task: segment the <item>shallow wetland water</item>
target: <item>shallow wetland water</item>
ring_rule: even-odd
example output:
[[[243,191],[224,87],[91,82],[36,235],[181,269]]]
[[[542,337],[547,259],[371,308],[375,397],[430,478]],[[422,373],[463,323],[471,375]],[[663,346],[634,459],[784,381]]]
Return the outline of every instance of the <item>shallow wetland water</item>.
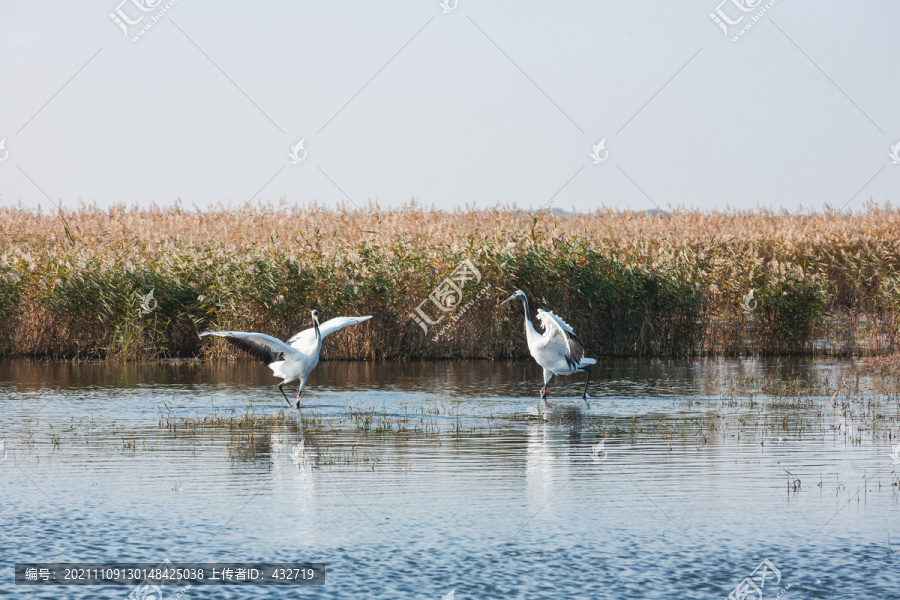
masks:
[[[601,361],[592,378],[589,404],[579,399],[582,378],[554,378],[548,409],[538,407],[539,371],[530,362],[322,363],[312,377],[300,412],[286,407],[267,368],[249,363],[100,365],[12,361],[0,363],[0,409],[2,416],[0,543],[4,557],[0,594],[21,598],[125,598],[131,590],[121,587],[26,587],[13,585],[14,562],[192,562],[307,561],[327,564],[326,586],[296,588],[207,586],[186,590],[184,598],[441,598],[455,589],[455,598],[725,598],[766,559],[778,571],[764,582],[764,598],[895,597],[900,586],[900,485],[897,453],[900,401],[889,381],[863,374],[855,362],[834,360],[622,361]]]

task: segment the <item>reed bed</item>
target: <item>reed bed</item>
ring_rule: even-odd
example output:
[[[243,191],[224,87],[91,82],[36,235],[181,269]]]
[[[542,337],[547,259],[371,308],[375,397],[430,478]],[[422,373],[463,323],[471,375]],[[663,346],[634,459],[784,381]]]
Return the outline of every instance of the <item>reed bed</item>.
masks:
[[[176,206],[143,210],[121,207],[104,210],[90,206],[48,214],[16,207],[0,210],[0,356],[136,360],[187,357],[233,357],[226,345],[199,339],[203,329],[256,330],[283,338],[309,326],[309,310],[317,307],[323,316],[374,314],[368,323],[345,330],[327,341],[322,358],[371,359],[519,358],[528,355],[521,332],[521,307],[500,307],[498,303],[518,287],[528,292],[534,305],[554,310],[577,330],[591,356],[773,355],[777,354],[876,355],[897,352],[900,292],[900,208],[870,205],[861,213],[822,212],[802,215],[766,211],[724,212],[675,211],[671,215],[611,211],[580,215],[500,209],[443,212],[412,205],[393,211],[338,209],[276,205],[192,211]],[[476,267],[482,279],[466,283],[456,308],[443,314],[428,297],[464,259]],[[421,302],[430,317],[446,316],[426,333],[411,316]],[[154,296],[149,313],[141,301],[152,288]]]

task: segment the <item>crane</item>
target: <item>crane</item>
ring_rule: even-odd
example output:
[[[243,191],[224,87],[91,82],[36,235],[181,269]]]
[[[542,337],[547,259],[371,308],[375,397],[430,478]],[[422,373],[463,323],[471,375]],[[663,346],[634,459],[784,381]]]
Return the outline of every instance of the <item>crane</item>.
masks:
[[[273,370],[273,376],[283,378],[278,387],[290,407],[291,403],[284,391],[283,385],[299,380],[296,407],[300,409],[300,401],[307,379],[318,363],[322,342],[325,337],[350,325],[359,324],[372,318],[371,316],[353,317],[337,317],[320,324],[318,310],[311,310],[311,317],[313,326],[294,335],[285,342],[274,337],[260,333],[228,331],[203,331],[200,336],[215,336],[220,337],[233,346],[248,353]]]
[[[587,373],[583,395],[583,399],[587,402],[587,389],[591,374],[591,365],[597,364],[594,358],[585,358],[583,345],[573,330],[563,319],[551,312],[539,308],[536,315],[544,331],[542,335],[536,330],[531,320],[527,295],[520,289],[500,304],[502,305],[516,299],[523,301],[525,316],[525,333],[530,354],[543,369],[544,379],[544,386],[541,391],[541,399],[545,402],[548,395],[547,386],[553,375],[567,375],[582,371]]]

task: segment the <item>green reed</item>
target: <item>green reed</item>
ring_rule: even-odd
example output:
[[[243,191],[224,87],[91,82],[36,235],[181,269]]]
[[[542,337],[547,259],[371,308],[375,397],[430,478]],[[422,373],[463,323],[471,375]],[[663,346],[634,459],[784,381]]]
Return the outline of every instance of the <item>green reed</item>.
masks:
[[[784,231],[756,241],[680,230],[695,221],[712,217],[674,214],[666,229],[627,236],[628,219],[602,215],[581,218],[582,230],[540,213],[524,220],[519,213],[483,212],[486,223],[493,218],[500,223],[479,229],[471,224],[472,214],[438,215],[450,230],[434,237],[366,229],[370,217],[355,213],[316,213],[322,220],[341,220],[326,231],[309,225],[293,234],[199,240],[190,228],[219,226],[230,219],[236,226],[268,227],[275,217],[256,213],[176,214],[186,225],[162,225],[155,240],[152,218],[174,217],[133,211],[90,217],[99,220],[133,218],[147,230],[126,239],[80,222],[78,213],[68,214],[66,234],[46,238],[11,234],[0,244],[0,354],[100,360],[232,355],[224,344],[198,338],[203,329],[257,330],[283,338],[309,326],[309,311],[317,307],[324,318],[353,314],[375,315],[366,325],[342,331],[325,345],[324,359],[410,359],[527,357],[519,304],[500,307],[499,302],[519,287],[528,293],[533,307],[552,309],[576,329],[591,356],[691,356],[704,354],[878,354],[895,350],[900,328],[900,276],[894,274],[899,261],[890,241],[870,241],[864,245],[851,235],[842,246],[829,237],[786,244]],[[471,306],[454,322],[458,309],[426,334],[409,315],[462,260],[469,260],[480,270],[481,281],[464,289],[462,303],[472,300]],[[745,229],[754,221],[788,227],[770,214],[740,215]],[[6,219],[53,219],[6,210]],[[149,312],[141,302],[152,288],[155,302]],[[751,289],[754,293],[751,311],[741,301]],[[435,342],[435,331],[450,322],[449,330]],[[666,228],[654,219],[647,226]]]

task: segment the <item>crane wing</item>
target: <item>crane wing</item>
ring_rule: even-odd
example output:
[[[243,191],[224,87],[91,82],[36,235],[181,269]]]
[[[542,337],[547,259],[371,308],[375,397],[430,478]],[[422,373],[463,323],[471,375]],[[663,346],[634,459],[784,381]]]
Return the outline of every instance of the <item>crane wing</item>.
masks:
[[[347,326],[361,323],[372,318],[371,316],[364,316],[360,317],[337,317],[320,324],[319,328],[321,337],[324,338],[330,334],[340,330]],[[287,344],[294,348],[299,349],[313,344],[315,340],[315,332],[314,328],[309,328],[294,335],[288,339]]]
[[[545,348],[555,348],[560,355],[564,355],[567,364],[574,368],[581,364],[584,359],[584,349],[580,340],[569,325],[559,317],[553,313],[539,308],[536,315],[544,330]]]
[[[233,346],[248,353],[265,365],[282,360],[286,357],[296,353],[295,349],[276,338],[261,333],[222,331],[205,331],[200,334],[201,337],[210,336],[222,337],[227,342]]]

